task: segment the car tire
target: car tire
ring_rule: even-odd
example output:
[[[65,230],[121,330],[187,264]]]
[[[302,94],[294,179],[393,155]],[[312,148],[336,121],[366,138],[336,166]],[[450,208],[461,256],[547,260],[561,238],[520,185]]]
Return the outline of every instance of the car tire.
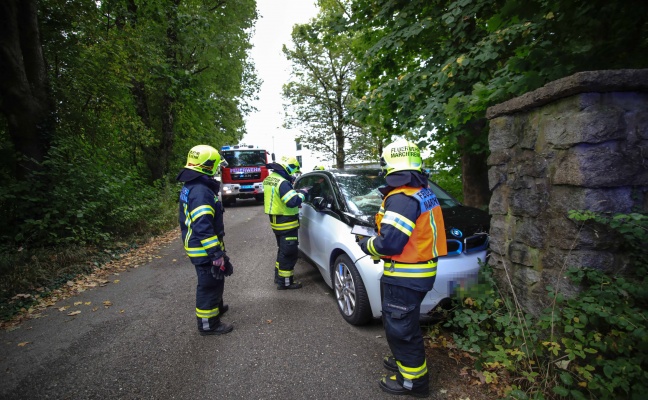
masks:
[[[368,323],[372,318],[371,308],[365,286],[359,273],[355,265],[352,261],[345,253],[336,258],[331,272],[334,292],[338,309],[343,318],[349,323],[353,325],[362,325]]]

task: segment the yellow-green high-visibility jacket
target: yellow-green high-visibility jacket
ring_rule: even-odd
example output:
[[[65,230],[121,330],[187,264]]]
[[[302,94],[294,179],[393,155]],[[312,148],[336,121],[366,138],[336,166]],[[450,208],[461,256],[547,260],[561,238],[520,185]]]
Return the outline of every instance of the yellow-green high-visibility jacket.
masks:
[[[263,181],[264,197],[264,210],[266,214],[275,215],[294,215],[298,214],[298,207],[305,198],[304,195],[294,190],[291,183],[277,172],[273,172]]]
[[[274,171],[263,181],[264,197],[264,212],[270,216],[271,226],[273,230],[287,230],[299,228],[298,208],[306,197],[302,194],[294,190],[291,182],[279,173]]]

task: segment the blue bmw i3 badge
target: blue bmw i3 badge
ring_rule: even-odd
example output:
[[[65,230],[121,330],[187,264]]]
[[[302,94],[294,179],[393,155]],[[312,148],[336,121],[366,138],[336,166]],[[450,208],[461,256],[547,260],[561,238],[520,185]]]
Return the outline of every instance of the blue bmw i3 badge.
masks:
[[[450,233],[454,236],[458,238],[460,238],[464,235],[463,234],[460,230],[456,228],[452,228],[450,231]]]

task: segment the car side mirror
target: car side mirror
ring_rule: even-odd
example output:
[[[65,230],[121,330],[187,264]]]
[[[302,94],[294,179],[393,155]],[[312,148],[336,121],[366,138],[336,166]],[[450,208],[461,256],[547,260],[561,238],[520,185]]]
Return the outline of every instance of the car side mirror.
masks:
[[[312,202],[312,203],[316,210],[321,211],[325,209],[327,204],[326,203],[325,199],[322,197],[315,197]]]

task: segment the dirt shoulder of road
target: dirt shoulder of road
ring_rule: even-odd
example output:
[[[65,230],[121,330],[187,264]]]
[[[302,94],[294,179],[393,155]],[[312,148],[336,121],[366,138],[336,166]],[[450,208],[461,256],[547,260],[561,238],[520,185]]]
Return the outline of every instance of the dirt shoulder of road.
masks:
[[[178,229],[173,229],[159,236],[154,237],[114,259],[93,269],[91,273],[78,275],[60,287],[47,292],[47,296],[37,297],[35,304],[27,309],[23,309],[11,319],[7,321],[0,321],[0,330],[10,330],[15,329],[26,320],[40,318],[43,310],[62,300],[69,298],[96,287],[106,286],[111,283],[108,277],[133,268],[137,268],[150,262],[153,258],[157,257],[156,252],[162,247],[167,245],[176,240],[180,240]]]
[[[431,380],[431,390],[435,398],[441,399],[464,400],[491,400],[503,398],[505,386],[499,382],[495,383],[487,383],[485,375],[475,369],[475,357],[465,352],[454,349],[450,339],[440,334],[440,336],[426,338],[426,357]]]

